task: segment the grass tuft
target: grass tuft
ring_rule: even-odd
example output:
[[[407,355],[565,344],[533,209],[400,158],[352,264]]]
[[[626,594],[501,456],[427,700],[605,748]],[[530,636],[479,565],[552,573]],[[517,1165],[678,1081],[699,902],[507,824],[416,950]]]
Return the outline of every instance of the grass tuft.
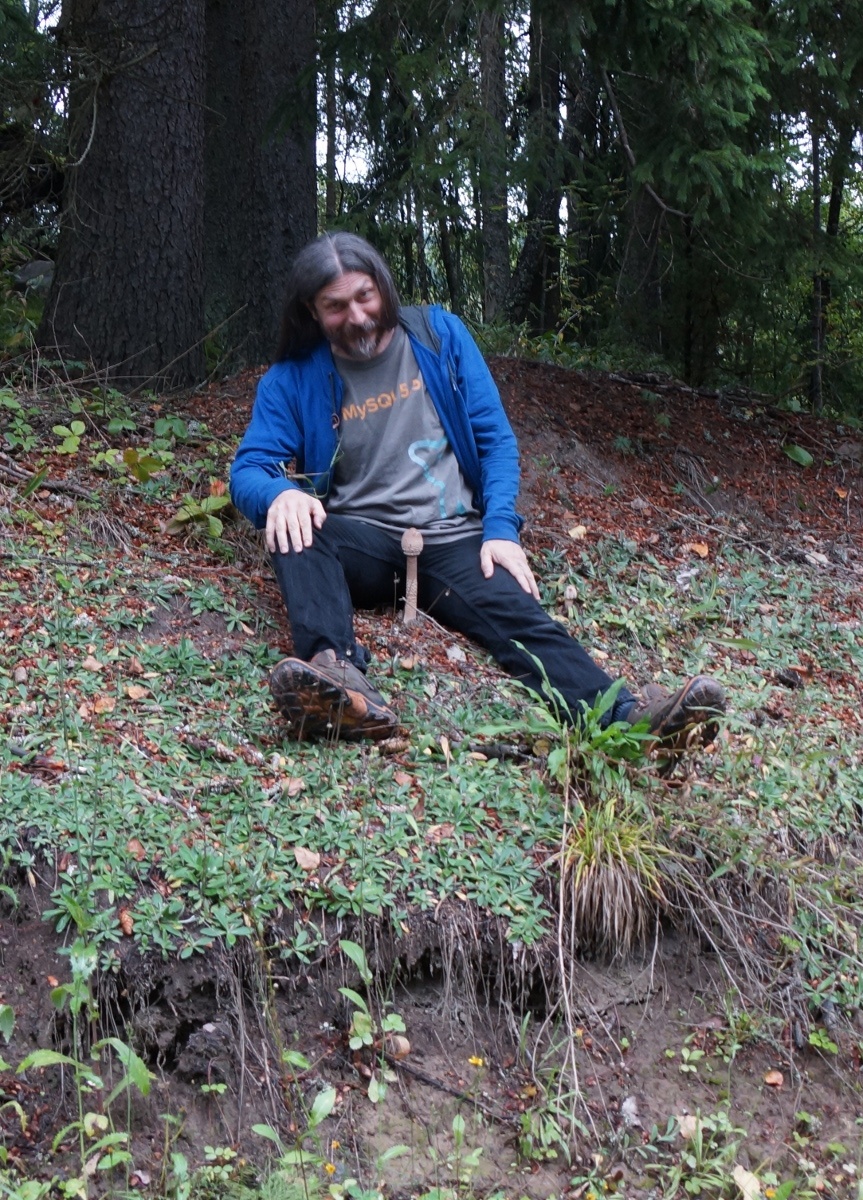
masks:
[[[580,818],[567,834],[562,855],[561,885],[564,911],[568,914],[571,953],[595,953],[614,958],[626,954],[635,946],[641,945],[651,933],[660,914],[667,906],[661,865],[669,852],[657,839],[653,823],[637,813],[634,808],[613,798],[582,810]]]

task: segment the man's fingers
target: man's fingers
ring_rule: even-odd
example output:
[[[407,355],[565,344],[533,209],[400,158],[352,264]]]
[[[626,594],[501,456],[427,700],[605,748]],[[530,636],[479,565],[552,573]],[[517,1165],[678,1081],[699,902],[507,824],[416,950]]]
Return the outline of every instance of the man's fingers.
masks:
[[[314,529],[320,529],[326,518],[326,512],[320,500],[296,489],[291,489],[279,494],[269,507],[266,525],[266,544],[272,554],[278,549],[284,555],[292,549],[296,554],[313,544]]]
[[[538,599],[538,591],[534,580],[529,570],[518,569],[510,571],[516,580],[524,591]]]
[[[480,562],[483,575],[489,579],[492,575],[496,564],[502,567],[510,573],[524,591],[539,601],[539,590],[523,550],[518,543],[494,539],[482,544],[480,554]]]

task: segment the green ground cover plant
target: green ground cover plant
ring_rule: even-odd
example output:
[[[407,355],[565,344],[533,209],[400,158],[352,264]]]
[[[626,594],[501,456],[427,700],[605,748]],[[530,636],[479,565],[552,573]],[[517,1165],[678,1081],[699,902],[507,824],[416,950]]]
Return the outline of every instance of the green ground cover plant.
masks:
[[[339,948],[326,920],[394,931],[394,944],[445,905],[459,927],[495,929],[501,946],[551,963],[549,985],[565,1029],[567,965],[583,954],[615,959],[672,927],[693,931],[723,960],[730,990],[767,1018],[794,1016],[812,1053],[835,1056],[834,1023],[863,1008],[860,907],[863,746],[859,713],[863,653],[858,592],[852,580],[727,537],[707,563],[683,570],[622,535],[538,559],[547,607],[605,658],[612,673],[671,682],[683,672],[710,671],[728,687],[732,705],[717,746],[688,765],[670,760],[664,779],[631,729],[603,730],[594,711],[578,733],[493,672],[448,672],[430,655],[405,653],[389,616],[378,623],[377,664],[382,688],[409,732],[398,747],[288,743],[266,701],[265,674],[278,659],[281,636],[259,548],[227,521],[215,530],[210,479],[225,474],[231,441],[191,444],[192,419],[166,414],[152,433],[161,457],[150,472],[87,473],[91,499],[9,485],[0,498],[2,646],[0,650],[0,862],[0,903],[11,916],[19,888],[33,889],[61,942],[85,948],[98,974],[111,975],[132,942],[143,955],[184,959],[246,943],[288,971],[320,963]],[[661,1194],[724,1194],[731,1187],[740,1132],[723,1114],[700,1117],[685,1150],[664,1148],[643,1170],[661,1176]],[[202,1171],[168,1155],[160,1194],[198,1200],[207,1195],[295,1195],[299,1135],[265,1183],[244,1181],[240,1166],[217,1146]],[[51,416],[11,391],[2,393],[16,452],[29,455],[28,470],[56,469],[57,425],[69,430],[62,458],[80,460],[88,443],[64,410]],[[581,1101],[570,1077],[521,1116],[521,1153],[544,1160],[570,1144]],[[139,445],[146,420],[109,395],[79,405],[88,430],[97,421],[102,454]],[[380,1048],[381,1034],[398,1030],[392,1007],[349,987],[357,1049]],[[427,1197],[472,1196],[474,1147],[461,1123],[439,1165],[448,1180]],[[743,1044],[743,1022],[728,1023],[742,1033],[708,1049],[680,1039],[674,1070],[699,1075],[727,1067]],[[329,1177],[321,1154],[304,1175],[306,1194],[378,1197],[381,1186]],[[0,1196],[51,1195],[20,1179],[0,1163]],[[125,538],[113,542],[90,520],[94,509],[118,514]],[[92,1039],[144,1078],[129,1047]],[[364,947],[360,983],[371,988],[375,963]],[[607,1173],[581,1177],[572,1169],[596,1196]],[[91,1046],[80,1045],[72,1062],[84,1063]],[[128,1153],[119,1138],[105,1152]]]

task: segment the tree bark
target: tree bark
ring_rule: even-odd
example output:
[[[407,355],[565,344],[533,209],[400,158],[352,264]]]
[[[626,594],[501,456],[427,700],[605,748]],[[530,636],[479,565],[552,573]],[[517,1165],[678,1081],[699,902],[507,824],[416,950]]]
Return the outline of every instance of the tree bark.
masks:
[[[812,146],[812,232],[814,263],[811,308],[811,328],[812,360],[809,383],[809,398],[814,412],[820,413],[823,406],[823,344],[824,324],[823,285],[824,281],[821,240],[821,210],[822,196],[821,173],[821,144],[819,130],[813,120],[810,127]]]
[[[611,256],[609,220],[601,214],[601,206],[584,203],[592,197],[585,184],[586,170],[604,159],[606,151],[604,140],[607,123],[602,121],[603,109],[600,85],[589,59],[584,53],[566,63],[565,75],[567,116],[563,138],[566,168],[565,186],[567,199],[567,258],[564,274],[567,289],[576,302],[592,299],[598,291],[602,275]],[[579,314],[579,329],[582,337],[589,335],[597,320],[592,306],[589,302]]]
[[[325,99],[326,133],[325,188],[325,217],[327,229],[333,224],[337,215],[336,186],[336,139],[337,119],[336,64],[334,57],[330,57],[325,66]]]
[[[52,355],[88,360],[117,383],[180,386],[199,380],[203,373],[202,203],[204,59],[204,0],[65,0],[58,35],[79,69],[69,98],[71,165],[66,174],[56,272],[37,339],[42,350]]]
[[[560,251],[559,246],[561,191],[560,172],[560,55],[562,32],[557,23],[553,7],[543,0],[533,0],[531,7],[530,40],[530,62],[527,105],[528,113],[527,154],[531,176],[528,183],[526,233],[513,279],[507,306],[510,318],[516,322],[527,320],[534,334],[555,328],[560,308]]]
[[[479,158],[480,219],[483,256],[483,312],[485,322],[493,322],[505,306],[510,279],[509,238],[507,206],[507,157],[504,23],[500,12],[484,9],[479,12],[478,33],[480,60],[480,82],[483,129]]]
[[[314,30],[314,0],[288,0],[276,5],[263,0],[207,0],[207,89],[205,235],[206,313],[210,327],[222,325],[218,337],[229,362],[261,362],[271,354],[277,333],[291,259],[316,233]]]

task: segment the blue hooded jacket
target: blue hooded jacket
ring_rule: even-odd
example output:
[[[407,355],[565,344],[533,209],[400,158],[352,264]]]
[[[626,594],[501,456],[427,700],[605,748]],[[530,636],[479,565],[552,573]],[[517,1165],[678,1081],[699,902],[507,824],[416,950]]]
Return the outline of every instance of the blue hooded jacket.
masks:
[[[258,528],[265,527],[268,508],[280,492],[295,486],[311,491],[326,504],[338,442],[337,426],[342,402],[342,382],[334,363],[329,343],[322,341],[306,357],[275,363],[260,381],[250,423],[231,468],[230,487],[233,503]],[[517,541],[521,520],[515,509],[519,477],[518,448],[493,379],[474,340],[460,320],[436,305],[425,311],[440,349],[429,347],[411,328],[416,323],[403,320],[422,375],[454,454],[474,494],[474,500],[482,517],[484,538]],[[296,475],[287,478],[286,465],[293,459],[296,463]]]

